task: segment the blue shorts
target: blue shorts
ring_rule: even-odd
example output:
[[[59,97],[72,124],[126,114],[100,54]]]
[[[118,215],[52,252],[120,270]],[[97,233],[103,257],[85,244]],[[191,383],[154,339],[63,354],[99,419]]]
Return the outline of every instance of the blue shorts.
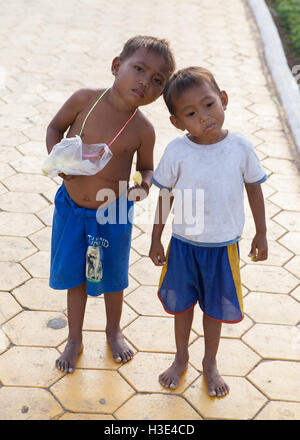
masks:
[[[126,191],[106,208],[94,210],[78,206],[69,196],[63,183],[58,190],[55,197],[55,205],[52,230],[50,277],[49,284],[54,289],[68,289],[78,286],[86,281],[86,291],[88,295],[97,296],[106,292],[116,292],[125,289],[128,285],[129,255],[130,251],[133,215],[133,202],[127,199]]]
[[[187,243],[172,236],[166,258],[166,264],[162,269],[159,285],[158,295],[166,311],[171,314],[176,314],[184,312],[193,307],[198,302],[202,311],[210,317],[219,321],[232,323],[241,321],[243,317],[243,304],[239,264],[239,252],[238,243],[220,247],[204,247]]]

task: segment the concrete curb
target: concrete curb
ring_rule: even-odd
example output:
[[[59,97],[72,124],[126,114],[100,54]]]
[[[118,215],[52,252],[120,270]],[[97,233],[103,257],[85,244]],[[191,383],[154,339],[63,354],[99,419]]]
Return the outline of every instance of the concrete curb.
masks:
[[[265,56],[272,76],[280,96],[282,105],[285,111],[287,120],[291,129],[299,153],[300,155],[300,77],[297,84],[296,80],[299,75],[295,75],[300,72],[300,66],[293,76],[288,65],[278,32],[272,17],[264,0],[247,0],[252,11],[261,34],[264,45]]]

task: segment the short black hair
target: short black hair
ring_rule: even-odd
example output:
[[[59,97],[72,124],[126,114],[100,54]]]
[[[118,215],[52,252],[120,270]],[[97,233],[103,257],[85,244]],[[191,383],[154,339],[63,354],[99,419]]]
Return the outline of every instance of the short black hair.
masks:
[[[124,45],[122,51],[119,56],[120,60],[122,61],[129,57],[136,51],[141,48],[154,52],[159,55],[165,58],[166,62],[168,66],[168,76],[170,76],[174,73],[176,65],[175,64],[175,60],[168,41],[165,39],[159,39],[155,37],[149,36],[139,35],[129,39]]]
[[[208,70],[202,67],[192,66],[180,70],[173,74],[169,80],[168,80],[164,89],[163,96],[166,104],[171,115],[175,115],[175,108],[174,101],[178,98],[187,90],[198,85],[198,86],[204,83],[202,82],[207,82],[214,88],[217,93],[221,95],[221,91],[212,73]]]

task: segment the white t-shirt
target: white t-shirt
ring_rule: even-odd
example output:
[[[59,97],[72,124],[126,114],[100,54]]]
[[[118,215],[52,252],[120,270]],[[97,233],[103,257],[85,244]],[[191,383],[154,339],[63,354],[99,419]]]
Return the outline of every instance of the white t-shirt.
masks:
[[[156,186],[170,190],[174,195],[174,203],[173,236],[185,241],[202,246],[224,246],[236,242],[241,236],[245,222],[244,209],[244,183],[251,184],[259,184],[266,180],[267,176],[263,169],[251,143],[243,134],[228,132],[227,136],[220,142],[209,145],[202,145],[192,142],[187,135],[175,139],[168,144],[158,166],[153,175],[153,182]]]

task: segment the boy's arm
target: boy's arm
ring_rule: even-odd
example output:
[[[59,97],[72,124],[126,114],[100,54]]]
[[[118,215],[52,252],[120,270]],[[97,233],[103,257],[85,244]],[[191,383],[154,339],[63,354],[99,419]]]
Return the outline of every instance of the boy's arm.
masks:
[[[47,128],[46,139],[46,144],[48,153],[50,153],[54,145],[61,141],[63,137],[65,132],[68,128],[75,120],[79,112],[83,109],[88,97],[89,93],[88,89],[80,89],[71,96],[63,105],[54,117],[49,124]]]
[[[153,152],[155,141],[155,132],[153,127],[148,121],[147,127],[144,131],[142,136],[142,140],[141,144],[137,150],[137,155],[136,170],[141,172],[142,178],[142,183],[139,185],[137,184],[128,190],[128,196],[129,200],[140,201],[147,197],[149,193],[150,188],[152,184],[153,166]]]
[[[174,197],[171,192],[167,189],[160,189],[156,210],[152,235],[151,248],[150,246],[149,256],[152,260],[155,265],[160,266],[164,265],[166,263],[166,259],[163,246],[161,242],[161,236],[173,203]]]
[[[266,236],[266,234],[265,207],[263,195],[262,190],[260,184],[250,185],[252,184],[245,184],[247,194],[249,203],[252,213],[255,225],[256,231],[255,237],[253,239],[249,256],[253,258],[253,261],[262,261],[268,259],[268,246]]]

